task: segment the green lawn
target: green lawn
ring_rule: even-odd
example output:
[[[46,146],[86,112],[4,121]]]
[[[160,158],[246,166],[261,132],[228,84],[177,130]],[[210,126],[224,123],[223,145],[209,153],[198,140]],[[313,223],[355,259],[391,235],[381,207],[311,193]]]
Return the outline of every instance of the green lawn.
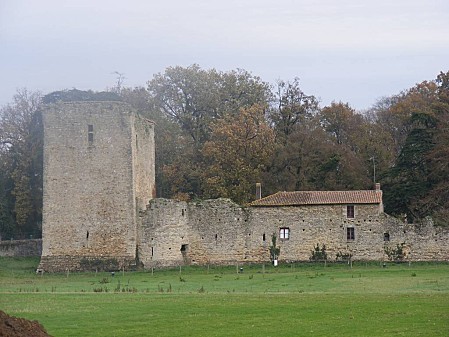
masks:
[[[277,267],[245,266],[243,272],[237,274],[235,266],[222,268],[190,267],[181,269],[140,272],[92,273],[51,274],[37,275],[33,273],[39,260],[0,258],[0,309],[16,316],[39,320],[52,336],[300,336],[449,336],[449,264],[421,264],[403,265],[389,264],[385,269],[379,264],[356,264],[352,269],[345,265],[301,264]]]

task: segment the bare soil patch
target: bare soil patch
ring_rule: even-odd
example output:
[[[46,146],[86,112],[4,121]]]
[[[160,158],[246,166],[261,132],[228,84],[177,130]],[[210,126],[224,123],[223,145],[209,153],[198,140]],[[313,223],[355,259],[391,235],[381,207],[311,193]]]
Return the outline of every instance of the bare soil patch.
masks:
[[[0,310],[0,337],[51,337],[46,331],[42,325],[37,321],[31,321],[23,318],[19,318],[11,316]]]

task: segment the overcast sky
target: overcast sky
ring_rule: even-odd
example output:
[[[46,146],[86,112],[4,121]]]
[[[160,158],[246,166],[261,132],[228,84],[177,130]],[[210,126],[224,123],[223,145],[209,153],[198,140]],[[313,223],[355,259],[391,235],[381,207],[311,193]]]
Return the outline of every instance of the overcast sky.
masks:
[[[440,71],[449,71],[449,0],[180,0],[0,0],[0,106],[10,102],[18,87],[47,92],[71,88],[101,90],[114,85],[116,78],[115,71],[125,74],[125,86],[145,86],[146,82],[169,66],[198,64],[205,69],[213,68],[223,71],[242,68],[274,84],[277,79],[290,80],[299,76],[304,92],[320,97],[322,107],[334,100],[346,102],[357,109],[369,108],[378,98],[395,94],[421,81],[434,79]]]

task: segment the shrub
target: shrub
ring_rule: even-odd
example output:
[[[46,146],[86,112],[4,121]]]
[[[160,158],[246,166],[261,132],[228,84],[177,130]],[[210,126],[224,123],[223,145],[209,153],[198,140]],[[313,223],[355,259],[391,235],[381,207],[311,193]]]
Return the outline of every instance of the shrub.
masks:
[[[336,261],[350,261],[352,257],[352,254],[350,253],[346,253],[338,252],[336,255]]]
[[[272,236],[272,244],[269,248],[270,253],[270,257],[271,261],[277,260],[279,256],[280,252],[280,248],[275,246],[277,245],[276,244],[277,238],[275,233],[273,233]]]
[[[401,243],[396,245],[396,248],[391,248],[387,246],[384,247],[385,254],[387,255],[389,260],[392,261],[398,261],[396,262],[402,261],[406,256],[406,254],[404,250],[405,243]]]
[[[311,252],[311,256],[309,259],[312,261],[326,261],[327,259],[326,247],[323,243],[323,247],[322,245],[321,249],[318,243]]]

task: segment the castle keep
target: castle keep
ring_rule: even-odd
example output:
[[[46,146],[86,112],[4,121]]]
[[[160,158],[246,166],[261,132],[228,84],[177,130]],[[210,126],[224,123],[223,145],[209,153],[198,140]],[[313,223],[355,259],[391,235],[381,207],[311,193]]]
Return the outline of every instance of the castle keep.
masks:
[[[46,270],[79,269],[80,259],[116,259],[122,266],[135,263],[138,239],[137,224],[138,214],[155,195],[154,150],[154,124],[133,112],[126,104],[114,102],[77,102],[75,103],[60,103],[48,106],[43,113],[44,135],[43,220],[43,248],[40,268]]]
[[[114,102],[74,102],[53,104],[43,112],[44,130],[44,171],[43,248],[39,269],[49,271],[79,270],[89,266],[89,262],[114,260],[117,267],[127,268],[137,264],[146,268],[198,264],[260,263],[270,261],[269,247],[272,235],[276,235],[280,249],[279,261],[294,261],[309,260],[312,251],[317,244],[326,246],[329,260],[344,256],[357,260],[383,260],[388,258],[387,252],[401,246],[405,260],[449,260],[449,230],[436,227],[429,223],[418,226],[404,223],[383,213],[382,192],[379,185],[368,191],[318,191],[282,192],[257,200],[245,208],[226,199],[220,199],[189,203],[173,200],[155,198],[154,125],[131,110],[126,104]]]

